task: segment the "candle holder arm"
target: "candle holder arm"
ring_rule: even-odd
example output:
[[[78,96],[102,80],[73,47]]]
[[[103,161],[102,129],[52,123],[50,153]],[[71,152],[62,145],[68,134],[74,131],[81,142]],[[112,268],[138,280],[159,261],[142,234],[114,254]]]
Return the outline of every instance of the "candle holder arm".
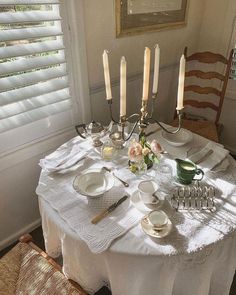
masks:
[[[126,121],[128,121],[134,117],[140,117],[140,114],[136,113],[133,114],[126,118]]]
[[[111,120],[115,123],[118,124],[119,122],[114,119],[112,109],[112,99],[108,100],[108,101],[110,116]]]
[[[152,117],[147,118],[148,122],[150,121],[154,121],[157,124],[166,132],[170,134],[176,134],[181,128],[182,113],[180,111],[176,111],[178,112],[178,127],[174,130],[173,131],[169,130],[161,123],[154,118]]]
[[[127,137],[125,137],[124,130],[124,124],[122,127],[122,138],[124,141],[128,141],[131,137],[133,135],[134,131],[138,124],[139,120],[139,118],[134,124],[130,132]]]

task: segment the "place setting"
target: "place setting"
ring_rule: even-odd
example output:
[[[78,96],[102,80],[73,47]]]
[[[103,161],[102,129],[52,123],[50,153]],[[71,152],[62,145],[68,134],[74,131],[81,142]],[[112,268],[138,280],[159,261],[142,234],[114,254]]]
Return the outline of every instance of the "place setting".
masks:
[[[103,228],[106,227],[106,223],[114,219],[114,213],[116,213],[118,207],[129,198],[131,206],[129,210],[133,212],[133,218],[140,223],[144,233],[150,236],[159,238],[164,237],[170,233],[172,226],[172,224],[168,217],[168,222],[157,224],[157,220],[153,228],[152,224],[153,220],[153,214],[148,225],[143,218],[152,212],[159,212],[165,201],[165,195],[160,189],[159,185],[153,180],[144,180],[150,173],[144,173],[139,177],[130,171],[129,167],[118,169],[112,168],[109,164],[106,166],[102,166],[105,162],[103,161],[98,164],[95,160],[90,159],[90,165],[84,165],[79,169],[77,170],[77,174],[73,180],[73,188],[78,195],[79,198],[84,197],[87,201],[87,211],[92,210],[93,216],[89,213],[91,225],[98,226]],[[122,215],[127,215],[127,208],[122,212],[120,207],[120,211]],[[164,175],[166,172],[163,163],[159,168],[163,169]],[[162,180],[166,181],[165,176]],[[135,190],[136,185],[137,185],[137,189]],[[156,236],[154,233],[156,230]]]
[[[129,198],[131,203],[141,214],[140,216],[135,210],[136,220],[140,220],[140,224],[144,233],[151,237],[160,238],[167,236],[170,232],[172,228],[172,224],[166,213],[158,208],[162,207],[165,200],[164,195],[158,192],[158,185],[153,181],[144,180],[139,183],[138,190],[131,194],[131,198],[125,191],[123,186],[122,190],[114,188],[114,177],[109,172],[105,171],[88,169],[74,179],[73,186],[77,193],[81,194],[88,199],[88,208],[97,209],[98,213],[93,215],[90,219],[91,224],[98,225],[103,221],[101,225],[102,227],[106,227],[106,223],[112,219],[106,219],[110,216],[112,218],[118,207]],[[123,195],[123,197],[111,197],[113,194],[117,195],[119,190],[119,196]],[[127,208],[123,212],[119,211],[123,214],[127,214]]]

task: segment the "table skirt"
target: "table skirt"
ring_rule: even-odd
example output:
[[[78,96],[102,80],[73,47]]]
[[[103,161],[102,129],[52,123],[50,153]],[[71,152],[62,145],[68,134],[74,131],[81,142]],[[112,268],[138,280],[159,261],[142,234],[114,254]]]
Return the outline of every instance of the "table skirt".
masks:
[[[93,254],[88,247],[58,214],[46,201],[39,197],[39,204],[42,220],[42,224],[46,248],[49,255],[56,257],[62,254],[63,260],[63,270],[66,276],[76,281],[91,295],[104,285],[107,285],[111,290],[113,295],[150,295],[154,294],[163,295],[228,295],[229,293],[236,267],[236,232],[232,233],[223,240],[194,254],[170,256],[127,254],[114,251],[112,247],[108,250],[100,254]]]

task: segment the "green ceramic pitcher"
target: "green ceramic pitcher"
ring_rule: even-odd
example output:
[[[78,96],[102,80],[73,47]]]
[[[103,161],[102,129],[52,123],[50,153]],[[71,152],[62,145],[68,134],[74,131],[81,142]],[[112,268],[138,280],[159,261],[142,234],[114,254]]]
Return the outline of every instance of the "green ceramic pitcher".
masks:
[[[175,159],[175,160],[177,164],[177,177],[179,182],[183,184],[192,184],[190,183],[194,180],[198,180],[199,181],[203,179],[204,173],[201,169],[197,168],[196,164],[190,161],[178,159],[179,158]],[[195,178],[194,179],[195,175],[200,176],[199,178]]]

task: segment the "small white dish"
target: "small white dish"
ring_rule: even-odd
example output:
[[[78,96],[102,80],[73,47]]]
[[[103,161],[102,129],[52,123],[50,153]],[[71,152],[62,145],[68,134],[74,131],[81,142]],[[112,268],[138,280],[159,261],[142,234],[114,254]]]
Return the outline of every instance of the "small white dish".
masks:
[[[168,143],[173,146],[182,146],[188,143],[192,140],[193,136],[192,132],[191,132],[188,130],[184,129],[180,129],[176,134],[171,134],[164,131],[162,131],[162,136],[166,141]]]
[[[85,196],[87,196],[91,198],[95,198],[100,196],[111,189],[114,185],[114,178],[111,173],[107,172],[102,172],[101,169],[99,170],[87,170],[80,174],[76,176],[73,182],[73,188],[79,193]]]
[[[145,234],[149,235],[150,237],[157,238],[163,238],[167,236],[171,231],[172,229],[172,224],[169,218],[168,219],[167,224],[160,229],[156,230],[152,225],[146,222],[146,220],[148,216],[146,214],[141,220],[140,222],[142,229],[143,230]]]
[[[142,213],[146,214],[162,206],[163,202],[162,198],[158,195],[159,200],[160,198],[159,202],[148,205],[145,205],[141,199],[140,198],[139,191],[137,190],[131,195],[131,199],[130,199],[132,203],[135,207],[136,209]]]

